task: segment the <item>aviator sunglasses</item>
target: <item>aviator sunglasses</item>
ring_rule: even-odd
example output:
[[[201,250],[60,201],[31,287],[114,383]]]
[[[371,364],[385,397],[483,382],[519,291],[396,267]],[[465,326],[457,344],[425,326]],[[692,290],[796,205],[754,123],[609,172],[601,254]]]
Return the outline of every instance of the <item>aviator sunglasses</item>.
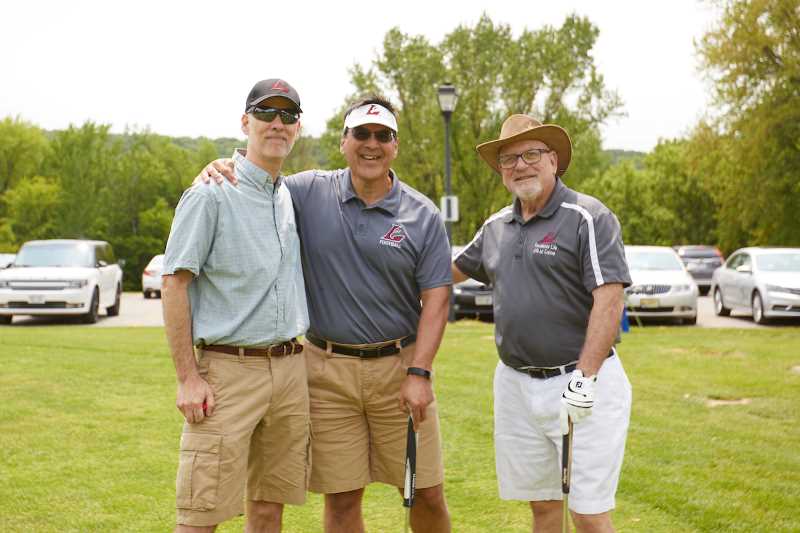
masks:
[[[271,108],[263,108],[253,107],[249,112],[257,119],[268,123],[273,121],[277,115],[280,117],[280,121],[285,125],[295,124],[299,119],[299,114],[294,112],[288,111],[283,109]]]
[[[395,133],[390,129],[383,129],[373,132],[366,128],[358,126],[352,129],[352,134],[355,139],[359,141],[367,141],[372,135],[380,143],[388,143],[395,139]]]

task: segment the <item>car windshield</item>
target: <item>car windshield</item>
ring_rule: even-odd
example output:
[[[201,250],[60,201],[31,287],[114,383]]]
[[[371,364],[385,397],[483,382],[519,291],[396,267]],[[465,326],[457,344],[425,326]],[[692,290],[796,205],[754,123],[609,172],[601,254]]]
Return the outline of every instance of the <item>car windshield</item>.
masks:
[[[650,251],[628,250],[626,252],[627,261],[630,270],[647,270],[670,271],[682,271],[683,267],[681,262],[675,254],[667,251]]]
[[[683,249],[680,255],[684,258],[715,258],[719,257],[716,251],[712,247],[707,249]]]
[[[795,253],[772,253],[760,254],[756,256],[756,263],[759,270],[777,272],[800,272],[800,252]]]
[[[70,267],[94,267],[92,247],[86,243],[49,243],[47,244],[24,245],[16,256],[14,264],[15,267],[49,267],[53,266]]]

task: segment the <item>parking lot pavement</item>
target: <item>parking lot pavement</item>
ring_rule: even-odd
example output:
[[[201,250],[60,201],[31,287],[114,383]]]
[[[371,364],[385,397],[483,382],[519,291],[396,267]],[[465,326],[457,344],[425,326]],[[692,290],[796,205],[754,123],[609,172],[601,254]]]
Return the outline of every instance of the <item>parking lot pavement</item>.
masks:
[[[105,317],[105,310],[101,310],[101,315],[97,323],[88,327],[126,327],[163,326],[163,320],[160,299],[144,299],[141,292],[127,292],[122,295],[121,311],[118,317]],[[787,326],[800,326],[800,320],[779,320],[764,326],[758,325],[753,322],[749,312],[743,311],[733,311],[730,317],[719,317],[714,314],[713,307],[713,302],[710,296],[698,298],[698,318],[696,327],[715,328],[763,328]],[[60,325],[70,324],[80,325],[79,319],[74,318],[16,316],[12,325],[27,326]]]
[[[125,292],[122,296],[120,314],[115,317],[106,317],[104,308],[100,312],[100,316],[97,323],[87,327],[128,327],[163,326],[163,321],[161,305],[161,299],[145,299],[141,292]],[[76,325],[81,325],[78,317],[46,317],[14,316],[13,326]]]

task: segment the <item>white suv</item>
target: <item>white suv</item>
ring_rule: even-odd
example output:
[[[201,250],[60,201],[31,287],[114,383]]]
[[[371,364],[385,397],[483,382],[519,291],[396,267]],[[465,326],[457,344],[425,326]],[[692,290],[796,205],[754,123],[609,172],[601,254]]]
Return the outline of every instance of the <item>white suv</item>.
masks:
[[[97,321],[99,308],[106,308],[108,317],[119,315],[122,284],[122,270],[114,257],[111,246],[105,241],[73,240],[42,240],[26,242],[20,249],[13,264],[0,272],[0,323],[10,324],[14,315],[80,315],[84,323],[93,323]]]

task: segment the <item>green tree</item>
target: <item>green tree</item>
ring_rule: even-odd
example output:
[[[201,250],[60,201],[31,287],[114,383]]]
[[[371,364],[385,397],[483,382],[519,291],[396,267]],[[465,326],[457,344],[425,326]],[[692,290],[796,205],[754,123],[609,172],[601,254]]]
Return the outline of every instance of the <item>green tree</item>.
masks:
[[[607,91],[591,55],[599,31],[585,18],[570,15],[559,28],[546,26],[538,30],[525,30],[515,39],[508,25],[496,24],[484,14],[474,27],[460,26],[446,36],[440,44],[434,45],[421,36],[409,36],[396,27],[387,33],[379,56],[370,67],[354,66],[350,74],[356,95],[377,91],[391,97],[398,104],[400,153],[394,167],[401,178],[437,202],[443,191],[443,123],[437,101],[437,86],[450,81],[459,89],[458,106],[452,118],[453,189],[460,198],[461,221],[454,226],[454,242],[466,242],[486,218],[511,200],[499,177],[478,158],[474,149],[477,144],[497,137],[502,121],[511,113],[530,113],[546,122],[557,122],[567,128],[574,142],[574,159],[564,181],[577,186],[585,179],[602,171],[609,164],[601,151],[598,126],[621,107],[620,100],[614,93]],[[328,121],[328,128],[320,141],[331,165],[340,165],[345,162],[339,153],[343,109]]]
[[[18,118],[5,117],[0,123],[0,197],[21,178],[34,176],[39,173],[43,162],[49,150],[49,144],[43,130]]]
[[[98,233],[104,233],[109,221],[102,218],[104,197],[103,192],[109,179],[115,175],[118,157],[122,149],[121,140],[113,141],[109,134],[110,125],[97,125],[92,122],[87,122],[80,127],[71,126],[65,130],[56,132],[52,141],[52,150],[45,162],[46,175],[57,177],[62,191],[62,200],[59,211],[54,215],[62,237],[83,238],[96,237]]]
[[[54,238],[59,236],[59,229],[52,214],[58,210],[62,199],[62,192],[57,181],[39,176],[35,176],[20,181],[3,195],[3,200],[7,210],[8,220],[8,226],[15,240],[20,244],[28,240]]]
[[[718,114],[698,126],[692,137],[693,165],[706,171],[702,174],[720,210],[719,228],[720,244],[726,251],[745,244],[800,245],[800,225],[797,221],[800,210],[800,31],[800,3],[796,0],[732,0],[716,2],[723,10],[716,26],[703,37],[698,47],[705,73],[713,83],[715,102]]]

